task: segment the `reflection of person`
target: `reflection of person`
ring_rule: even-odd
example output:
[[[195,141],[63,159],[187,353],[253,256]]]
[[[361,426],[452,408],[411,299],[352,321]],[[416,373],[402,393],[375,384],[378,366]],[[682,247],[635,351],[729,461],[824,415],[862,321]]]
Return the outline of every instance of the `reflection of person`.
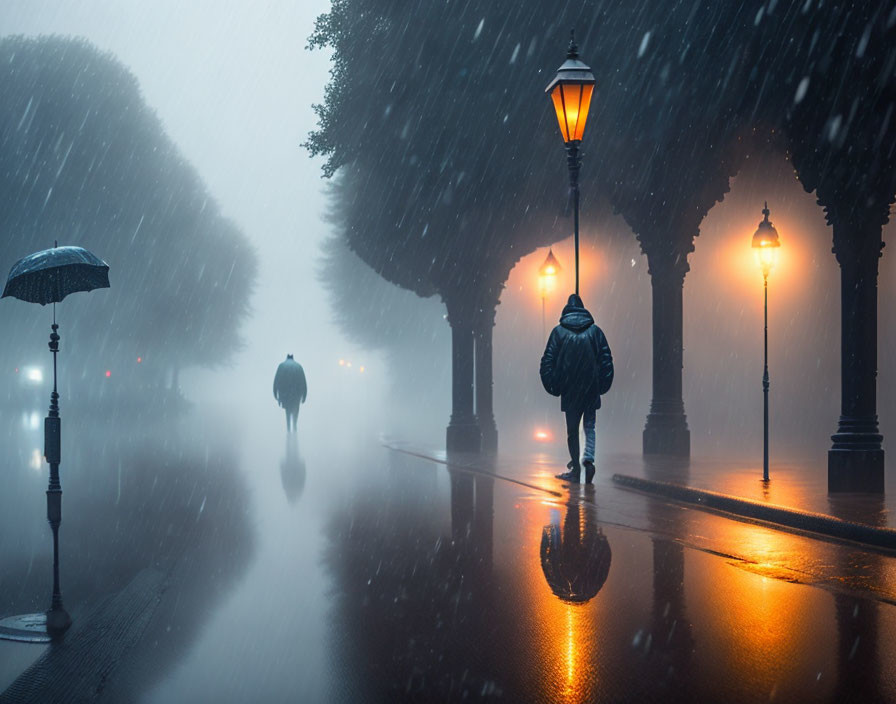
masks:
[[[586,441],[583,461],[586,471],[586,483],[591,483],[594,475],[595,425],[596,410],[601,406],[600,396],[608,391],[612,383],[614,370],[611,352],[603,331],[599,328],[577,294],[572,294],[563,310],[559,324],[551,332],[540,365],[541,380],[548,393],[561,397],[561,409],[566,415],[568,446],[571,458],[568,471],[557,477],[568,481],[579,482],[581,470],[579,455],[579,426],[583,419]]]
[[[280,466],[281,481],[285,496],[290,504],[294,504],[303,492],[306,478],[306,464],[299,451],[297,438],[296,434],[288,434],[286,442],[286,454]]]
[[[279,365],[276,372],[273,387],[274,397],[286,413],[287,429],[295,432],[300,405],[305,402],[307,394],[307,386],[304,371],[301,365],[295,361],[292,354],[288,354],[286,360]]]
[[[568,504],[562,532],[560,527],[559,512],[553,512],[551,523],[543,527],[540,552],[542,569],[548,584],[555,595],[564,601],[574,603],[585,603],[594,597],[603,586],[608,576],[612,556],[609,542],[596,523],[591,512],[578,501],[572,501]],[[580,520],[580,514],[584,510],[584,521]]]

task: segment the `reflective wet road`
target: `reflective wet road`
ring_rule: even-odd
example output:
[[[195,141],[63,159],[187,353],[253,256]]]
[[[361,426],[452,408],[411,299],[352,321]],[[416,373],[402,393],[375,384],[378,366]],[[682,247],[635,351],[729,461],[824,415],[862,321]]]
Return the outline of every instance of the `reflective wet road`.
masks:
[[[72,614],[83,619],[100,593],[121,588],[142,565],[162,565],[175,575],[151,626],[100,700],[160,702],[427,701],[487,700],[552,702],[617,701],[896,701],[896,559],[700,512],[617,489],[608,482],[613,462],[602,463],[596,487],[561,488],[546,457],[518,461],[504,456],[489,467],[459,456],[454,467],[384,448],[371,435],[347,429],[337,443],[314,418],[301,419],[297,441],[288,440],[278,413],[262,414],[252,424],[196,413],[178,422],[149,424],[139,436],[72,427],[66,450],[63,587]],[[28,418],[7,440],[13,448],[3,494],[3,524],[18,526],[1,541],[3,613],[41,606],[46,585],[48,535],[42,512],[42,474],[30,468]],[[669,467],[645,468],[668,478]]]

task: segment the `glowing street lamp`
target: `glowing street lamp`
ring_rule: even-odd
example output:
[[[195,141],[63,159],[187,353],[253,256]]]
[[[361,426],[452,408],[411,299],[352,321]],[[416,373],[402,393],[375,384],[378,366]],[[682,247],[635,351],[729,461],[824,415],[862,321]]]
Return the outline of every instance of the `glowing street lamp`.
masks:
[[[764,286],[764,366],[763,383],[764,405],[764,444],[763,481],[769,481],[769,404],[768,400],[769,388],[768,353],[768,276],[776,263],[780,244],[778,233],[769,220],[770,212],[765,201],[763,212],[764,218],[760,223],[752,239],[752,246],[757,263],[762,271]]]
[[[570,187],[574,203],[574,221],[576,294],[579,294],[579,195],[578,176],[581,165],[579,149],[584,133],[595,83],[595,79],[588,66],[579,60],[578,51],[572,31],[566,59],[546,89],[553,102],[562,136],[566,145],[568,166],[570,175]]]
[[[556,279],[562,268],[553,253],[551,248],[539,271],[539,287],[541,295],[542,307],[542,318],[543,338],[546,334],[545,319],[545,303],[546,295],[554,290],[556,283]]]

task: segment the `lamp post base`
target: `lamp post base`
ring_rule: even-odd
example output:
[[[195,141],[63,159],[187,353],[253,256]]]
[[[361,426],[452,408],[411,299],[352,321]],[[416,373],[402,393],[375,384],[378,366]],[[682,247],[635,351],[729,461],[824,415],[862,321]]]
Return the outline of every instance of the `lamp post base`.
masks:
[[[72,623],[72,619],[66,610],[61,605],[52,608],[46,612],[46,631],[53,637],[58,637],[63,635],[70,627]]]
[[[481,451],[482,437],[479,426],[474,422],[461,422],[459,423],[451,422],[447,428],[446,435],[446,447],[449,452],[472,452],[477,453]]]
[[[53,637],[47,630],[47,613],[41,612],[7,617],[0,620],[0,640],[45,644],[51,642]]]
[[[828,455],[828,493],[852,492],[875,493],[884,494],[884,449],[830,449]]]
[[[478,418],[481,435],[481,443],[480,448],[482,452],[489,453],[496,453],[498,446],[498,432],[495,421],[493,416],[489,418]]]
[[[648,417],[642,438],[644,455],[664,455],[673,457],[686,458],[690,457],[690,433],[684,416],[680,414],[669,416],[662,416],[652,413]]]

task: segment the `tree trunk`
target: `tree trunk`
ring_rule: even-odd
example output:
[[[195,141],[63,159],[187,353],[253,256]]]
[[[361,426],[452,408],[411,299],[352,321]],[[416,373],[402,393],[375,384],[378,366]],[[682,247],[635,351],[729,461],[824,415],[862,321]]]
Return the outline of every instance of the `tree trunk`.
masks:
[[[686,258],[681,254],[681,260],[676,257],[659,257],[651,260],[650,265],[653,299],[653,395],[643,435],[643,451],[647,456],[653,454],[688,457],[690,453],[690,435],[684,411],[682,392],[683,346],[683,286],[686,269]]]
[[[877,353],[877,291],[878,263],[881,247],[881,235],[879,226],[870,235],[855,237],[855,233],[839,233],[835,223],[835,251],[841,267],[841,414],[836,434],[832,435],[833,445],[829,452],[828,475],[828,492],[884,492],[884,454],[876,409]]]
[[[477,318],[475,344],[475,375],[476,417],[481,433],[481,450],[487,452],[497,452],[498,436],[493,407],[493,334],[495,315],[495,310],[492,308],[488,310],[479,311]]]
[[[471,307],[460,305],[447,301],[448,319],[452,332],[452,412],[446,435],[446,447],[449,452],[479,452],[481,444],[481,433],[474,414],[474,346],[473,319]]]

